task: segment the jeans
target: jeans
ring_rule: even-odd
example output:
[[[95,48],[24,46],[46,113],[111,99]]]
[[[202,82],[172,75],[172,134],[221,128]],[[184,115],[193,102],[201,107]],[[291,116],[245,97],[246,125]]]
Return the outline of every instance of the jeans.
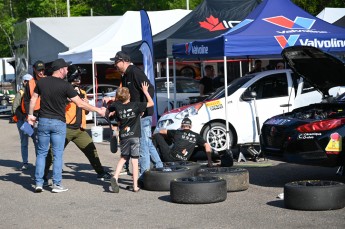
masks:
[[[61,185],[62,175],[63,156],[66,133],[66,123],[60,120],[44,118],[40,118],[39,120],[37,133],[38,141],[35,176],[36,180],[36,185],[43,185],[43,179],[46,161],[50,143],[53,153],[53,184],[57,185]]]
[[[17,125],[18,130],[19,132],[21,147],[21,154],[23,163],[28,163],[28,140],[29,136],[24,133],[24,132],[20,130],[20,128],[24,123],[26,121],[22,120],[18,120]],[[35,147],[35,156],[37,153],[37,128],[34,128],[34,132],[31,136],[32,139]]]
[[[164,167],[158,153],[155,147],[152,142],[151,138],[152,134],[151,128],[152,122],[152,116],[147,116],[143,118],[141,118],[141,128],[140,149],[140,158],[139,156],[140,172],[139,177],[143,176],[142,175],[146,170],[150,169],[150,159],[152,160],[156,168]]]

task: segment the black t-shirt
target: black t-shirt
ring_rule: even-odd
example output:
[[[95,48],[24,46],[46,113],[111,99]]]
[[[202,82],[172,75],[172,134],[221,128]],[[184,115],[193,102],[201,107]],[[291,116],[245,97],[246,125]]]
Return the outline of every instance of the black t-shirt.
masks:
[[[203,85],[204,86],[204,90],[203,93],[206,94],[207,94],[213,91],[214,90],[213,85],[213,79],[205,76],[205,77],[202,78],[199,83]]]
[[[65,110],[67,102],[67,98],[72,98],[77,96],[77,92],[74,90],[73,86],[63,79],[51,76],[46,76],[48,77],[43,78],[37,82],[34,92],[38,94],[41,98],[40,102],[40,106],[39,117],[42,118],[58,119],[66,123],[65,114]]]
[[[170,152],[171,156],[175,158],[176,160],[180,160],[187,161],[191,156],[195,148],[195,145],[203,146],[207,142],[200,136],[201,135],[190,130],[167,130],[167,135],[168,137],[173,139],[174,141],[174,145]]]
[[[131,98],[130,99],[131,102],[147,102],[147,99],[141,88],[141,84],[146,81],[149,85],[149,89],[148,92],[153,99],[154,93],[154,88],[150,81],[148,79],[144,72],[139,68],[133,65],[129,65],[125,73],[122,77],[122,86],[127,87],[129,90]],[[152,107],[148,107],[145,112],[143,116],[143,117],[148,116],[152,116],[153,114],[154,108]]]
[[[140,138],[141,136],[140,114],[146,110],[147,104],[146,102],[130,102],[126,104],[124,104],[118,101],[116,101],[111,104],[108,111],[115,111],[116,120],[120,123],[119,132],[119,136],[121,140],[136,137]]]

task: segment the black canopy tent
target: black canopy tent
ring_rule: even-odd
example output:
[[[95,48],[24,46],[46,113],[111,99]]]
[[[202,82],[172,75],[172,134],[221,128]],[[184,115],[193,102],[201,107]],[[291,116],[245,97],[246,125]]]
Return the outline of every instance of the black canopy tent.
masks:
[[[333,25],[342,26],[340,27],[345,27],[345,16],[344,16],[338,20],[337,21],[333,23]]]
[[[262,1],[260,0],[204,0],[201,4],[197,6],[195,10],[194,10],[178,22],[169,28],[153,36],[154,56],[156,61],[165,61],[166,58],[172,57],[172,45],[178,43],[184,43],[200,39],[206,39],[215,37],[222,34],[240,22]],[[130,55],[133,62],[142,62],[142,54],[139,49],[141,45],[141,40],[140,41],[123,46],[121,50],[126,52]]]

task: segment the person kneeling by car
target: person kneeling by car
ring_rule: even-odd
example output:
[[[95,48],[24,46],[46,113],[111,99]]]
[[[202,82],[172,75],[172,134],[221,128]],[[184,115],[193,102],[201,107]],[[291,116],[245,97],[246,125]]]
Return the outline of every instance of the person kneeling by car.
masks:
[[[196,145],[203,146],[204,145],[208,160],[208,166],[210,167],[212,166],[211,153],[211,148],[209,144],[202,138],[200,134],[191,131],[192,121],[188,118],[183,118],[181,125],[181,129],[175,130],[169,130],[163,129],[158,132],[152,136],[154,144],[161,154],[161,158],[163,162],[188,161],[190,158],[194,150]],[[165,139],[166,136],[168,140],[172,140],[174,143],[173,147],[170,149],[169,145]]]

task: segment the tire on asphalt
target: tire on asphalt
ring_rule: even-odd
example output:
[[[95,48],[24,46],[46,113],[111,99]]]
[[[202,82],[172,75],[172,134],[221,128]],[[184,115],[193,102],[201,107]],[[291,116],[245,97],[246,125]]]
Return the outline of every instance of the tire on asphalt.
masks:
[[[145,171],[143,178],[143,182],[144,188],[145,190],[154,191],[169,191],[170,189],[170,181],[171,181],[177,178],[186,177],[191,177],[194,175],[192,170],[188,168],[184,167],[163,167],[161,168],[155,168]]]
[[[345,184],[340,182],[335,181],[319,180],[308,180],[306,181],[298,181],[292,182],[285,184],[284,189],[284,204],[286,208],[298,210],[320,211],[325,210],[329,210],[340,209],[345,207]]]
[[[197,175],[196,174],[196,172],[201,166],[201,164],[195,162],[189,161],[177,161],[175,162],[164,162],[163,165],[165,167],[184,167],[188,168],[193,171],[193,176]]]
[[[191,204],[204,204],[220,202],[225,201],[227,197],[226,181],[219,177],[206,177],[199,176],[195,177],[178,178],[173,180],[170,185],[170,194],[172,202],[176,203]]]
[[[201,168],[197,171],[197,175],[200,176],[215,177],[219,177],[225,180],[227,184],[227,191],[230,192],[243,191],[248,189],[249,187],[249,174],[248,170],[243,168],[223,167],[214,167],[210,168]]]

